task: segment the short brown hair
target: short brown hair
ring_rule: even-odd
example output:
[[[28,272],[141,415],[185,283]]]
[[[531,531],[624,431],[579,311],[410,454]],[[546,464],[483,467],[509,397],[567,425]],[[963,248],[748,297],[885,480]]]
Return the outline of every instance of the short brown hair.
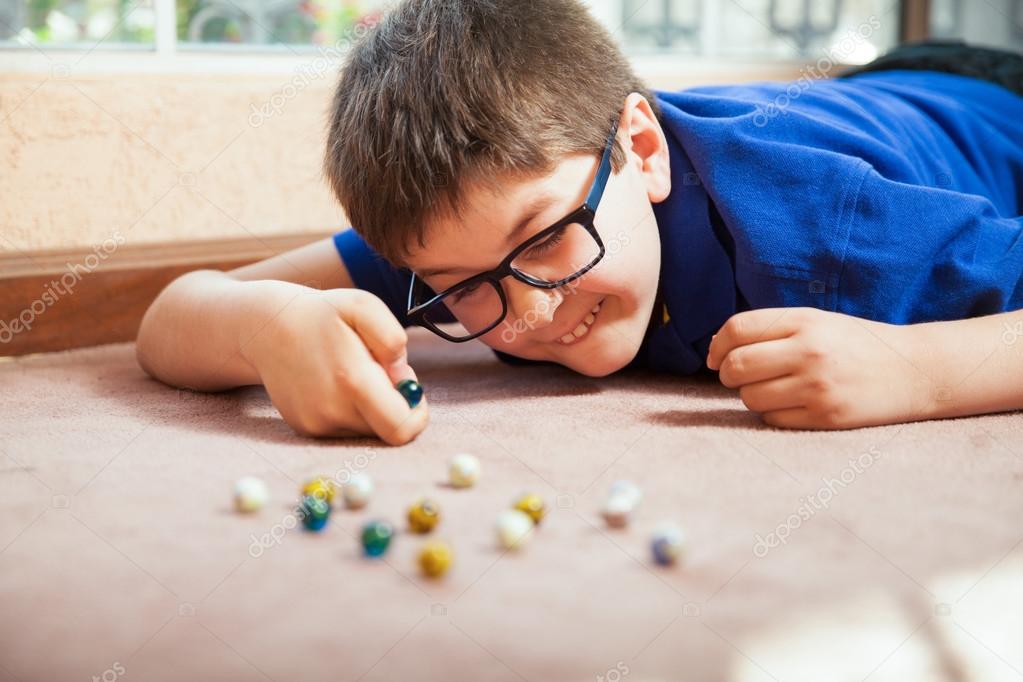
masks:
[[[342,70],[331,108],[324,168],[329,183],[351,223],[370,247],[396,267],[404,267],[413,236],[422,249],[428,220],[458,211],[468,182],[491,183],[510,177],[525,177],[551,172],[564,155],[576,153],[600,154],[628,93],[641,92],[659,116],[657,103],[635,73],[613,39],[578,0],[404,0],[397,4],[353,47]],[[624,153],[616,141],[611,159],[615,172],[624,165]]]

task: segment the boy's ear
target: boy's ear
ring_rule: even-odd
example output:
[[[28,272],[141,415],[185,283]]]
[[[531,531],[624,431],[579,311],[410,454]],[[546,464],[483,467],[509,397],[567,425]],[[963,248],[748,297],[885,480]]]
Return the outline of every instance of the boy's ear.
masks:
[[[618,129],[627,133],[620,140],[626,154],[628,164],[635,164],[642,176],[646,186],[648,197],[652,203],[658,203],[667,198],[671,189],[671,182],[669,156],[667,142],[659,121],[651,108],[647,99],[639,93],[630,93],[625,102]]]

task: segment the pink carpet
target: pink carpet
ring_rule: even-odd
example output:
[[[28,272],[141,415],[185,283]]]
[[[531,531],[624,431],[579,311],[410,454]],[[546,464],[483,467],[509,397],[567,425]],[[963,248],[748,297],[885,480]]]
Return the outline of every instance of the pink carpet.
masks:
[[[431,424],[412,444],[394,449],[374,439],[315,441],[294,435],[258,387],[212,396],[176,391],[147,378],[136,365],[131,344],[0,361],[0,680],[630,680],[1018,680],[1023,674],[1023,418],[1018,413],[837,432],[796,432],[769,428],[716,381],[626,373],[595,380],[562,369],[505,367],[483,345],[450,345],[413,329],[411,359],[430,400]],[[436,498],[445,515],[436,533],[453,544],[456,564],[440,582],[420,577],[413,560],[422,538],[401,532],[384,562],[363,559],[355,538],[366,518],[402,519],[405,506],[422,493]],[[337,512],[322,535],[285,529],[302,479],[361,467],[374,477],[379,490],[368,510]],[[526,489],[541,493],[552,509],[523,552],[507,555],[495,547],[492,521],[515,494]],[[643,486],[645,498],[628,530],[606,530],[596,511],[611,481],[628,478]],[[671,569],[654,565],[648,554],[648,533],[661,520],[675,520],[689,532],[685,562]],[[261,513],[242,517],[231,510],[232,482],[249,473],[267,480],[273,500]],[[477,487],[459,491],[444,486],[445,460],[460,450],[478,454],[485,472]]]

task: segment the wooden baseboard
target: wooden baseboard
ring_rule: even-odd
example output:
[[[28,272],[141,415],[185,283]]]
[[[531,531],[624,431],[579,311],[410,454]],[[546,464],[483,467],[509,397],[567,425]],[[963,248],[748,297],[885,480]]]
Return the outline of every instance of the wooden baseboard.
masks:
[[[113,242],[90,249],[0,254],[0,356],[13,356],[133,340],[145,311],[159,292],[177,276],[196,269],[228,270],[275,255],[330,235],[323,233],[145,245],[119,245]]]

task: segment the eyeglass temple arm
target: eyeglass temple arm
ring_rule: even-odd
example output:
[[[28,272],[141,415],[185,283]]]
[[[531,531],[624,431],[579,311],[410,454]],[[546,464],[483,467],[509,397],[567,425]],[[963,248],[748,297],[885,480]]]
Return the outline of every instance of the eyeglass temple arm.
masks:
[[[592,188],[586,199],[586,205],[593,209],[598,203],[611,172],[611,165],[609,161],[618,127],[618,123],[616,120],[609,134],[606,145],[598,170],[598,174],[594,181]]]
[[[409,312],[415,307],[414,295],[417,284],[433,294],[437,295],[425,282],[422,278],[418,277],[414,271],[406,268],[410,275],[406,311]]]
[[[408,312],[412,310],[414,306],[413,303],[413,294],[417,278],[415,273],[409,270],[410,274],[409,287],[407,299],[407,304],[406,311]]]

